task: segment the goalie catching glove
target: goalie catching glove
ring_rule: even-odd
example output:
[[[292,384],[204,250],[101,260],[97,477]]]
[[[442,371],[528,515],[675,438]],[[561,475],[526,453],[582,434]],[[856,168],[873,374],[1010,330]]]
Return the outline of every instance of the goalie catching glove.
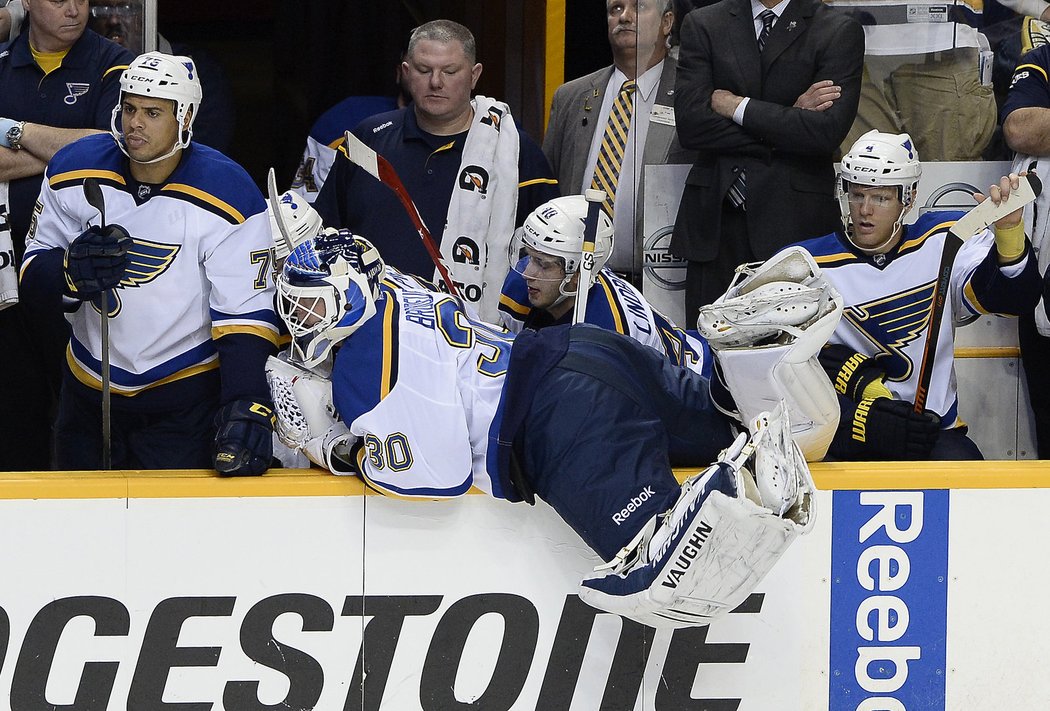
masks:
[[[96,298],[101,292],[116,287],[123,277],[128,263],[128,250],[134,242],[124,228],[115,224],[104,227],[92,226],[73,241],[66,250],[63,265],[67,295],[78,300],[90,300]]]
[[[715,464],[683,483],[678,500],[670,510],[651,519],[633,541],[598,571],[607,571],[604,576],[583,580],[579,591],[580,599],[592,606],[661,630],[705,625],[741,605],[797,536],[810,530],[815,516],[815,489],[805,459],[792,440],[786,408],[781,404],[772,413],[763,413],[751,423],[752,436],[741,435]]]
[[[240,398],[220,407],[215,419],[217,430],[215,445],[214,466],[219,475],[234,476],[255,476],[263,474],[271,466],[273,449],[272,437],[274,421],[273,411],[268,405]]]

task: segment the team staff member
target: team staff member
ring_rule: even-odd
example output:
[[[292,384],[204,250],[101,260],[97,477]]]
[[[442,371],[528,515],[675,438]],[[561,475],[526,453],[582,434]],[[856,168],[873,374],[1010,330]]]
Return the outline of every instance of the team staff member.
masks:
[[[191,59],[152,52],[138,57],[122,76],[120,102],[111,119],[113,136],[89,136],[58,152],[47,168],[39,212],[27,249],[21,284],[25,296],[54,309],[66,308],[71,331],[56,429],[57,466],[64,469],[97,469],[103,445],[100,420],[101,361],[100,309],[105,308],[109,322],[112,390],[112,462],[116,468],[214,468],[225,474],[260,474],[270,465],[272,425],[263,363],[276,350],[277,330],[271,269],[271,240],[264,199],[244,170],[217,151],[191,141],[193,120],[202,97],[199,80]],[[102,186],[105,216],[87,200],[85,180],[91,177]]]
[[[88,0],[25,0],[21,5],[32,19],[28,29],[8,44],[0,44],[0,183],[9,183],[8,203],[16,266],[22,258],[26,235],[46,164],[58,149],[83,136],[108,128],[110,113],[118,98],[120,72],[130,63],[132,54],[87,29]],[[61,317],[30,313],[31,305],[23,301],[0,312],[0,335],[5,345],[0,351],[0,372],[19,374],[6,383],[0,407],[0,470],[41,470],[50,468],[51,425],[61,376],[61,354],[67,335]]]
[[[558,196],[557,183],[541,150],[529,137],[515,127],[506,104],[484,97],[470,98],[483,69],[476,61],[475,39],[468,29],[452,21],[438,20],[424,24],[412,32],[402,69],[402,81],[413,101],[406,109],[374,115],[355,128],[354,134],[392,164],[416,204],[463,293],[487,321],[496,322],[499,291],[509,266],[506,257],[510,235],[535,207]],[[369,237],[397,269],[429,279],[435,278],[435,268],[413,225],[392,190],[346,160],[337,160],[314,204],[326,225],[346,228]]]
[[[800,243],[823,269],[824,277],[842,294],[845,304],[843,316],[820,359],[840,394],[840,428],[829,454],[837,459],[982,459],[959,417],[954,362],[954,328],[986,312],[1013,317],[1032,310],[1040,296],[1041,279],[1018,209],[963,244],[953,262],[924,414],[913,413],[923,356],[929,335],[929,317],[943,249],[950,228],[963,213],[941,211],[924,213],[913,225],[903,225],[904,216],[913,208],[922,165],[909,135],[870,131],[856,142],[841,162],[839,198],[844,230]],[[1019,184],[1013,174],[990,188],[990,198],[998,204]]]

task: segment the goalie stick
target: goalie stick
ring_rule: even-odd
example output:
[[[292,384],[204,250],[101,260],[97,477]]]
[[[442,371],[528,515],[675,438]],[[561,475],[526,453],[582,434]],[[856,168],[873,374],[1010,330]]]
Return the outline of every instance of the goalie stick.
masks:
[[[100,323],[101,345],[101,368],[102,389],[101,393],[102,447],[102,468],[108,471],[111,467],[111,381],[110,364],[109,305],[110,289],[101,293]],[[84,197],[88,204],[99,212],[100,228],[104,230],[106,225],[104,196],[97,180],[93,178],[86,178],[83,183]]]
[[[925,409],[939,338],[939,333],[946,301],[949,297],[950,281],[954,260],[963,243],[998,220],[1034,201],[1041,191],[1041,182],[1033,171],[1019,177],[1019,188],[1011,192],[1006,200],[997,205],[987,198],[949,228],[943,247],[931,304],[931,311],[928,321],[928,332],[921,361],[914,408],[915,413],[922,413]]]
[[[268,196],[270,201],[270,208],[274,217],[282,238],[289,252],[293,251],[296,246],[295,242],[287,226],[284,222],[278,208],[279,199],[280,199],[277,189],[274,169],[271,167],[268,172],[267,181]]]
[[[455,296],[459,296],[459,291],[441,254],[437,244],[425,224],[405,186],[388,160],[366,145],[349,131],[344,134],[348,158],[393,191],[400,200],[422,241],[449,293]]]
[[[601,206],[607,197],[605,191],[594,189],[587,189],[584,194],[588,205],[586,220],[584,227],[581,258],[578,274],[576,297],[573,312],[572,324],[583,323],[585,320],[589,290],[594,278],[594,254],[597,230]]]

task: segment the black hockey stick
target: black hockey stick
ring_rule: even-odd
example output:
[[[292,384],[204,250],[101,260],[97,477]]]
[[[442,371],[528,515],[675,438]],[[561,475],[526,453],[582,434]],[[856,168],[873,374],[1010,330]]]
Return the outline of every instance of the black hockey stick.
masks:
[[[366,145],[348,130],[345,134],[346,153],[350,160],[395,192],[412,222],[449,293],[458,297],[459,292],[435,240],[423,221],[413,200],[393,167],[388,160]]]
[[[921,361],[914,406],[914,412],[921,413],[925,410],[938,344],[945,303],[950,296],[950,282],[954,260],[964,242],[1003,217],[1033,201],[1041,193],[1041,182],[1031,168],[1028,173],[1020,177],[1018,190],[1011,192],[1006,201],[996,205],[987,198],[949,228],[943,247],[931,304],[927,336]]]
[[[102,467],[105,471],[111,468],[111,392],[110,367],[109,306],[110,290],[104,290],[101,295],[101,367],[102,389]],[[93,178],[86,178],[83,183],[83,190],[86,201],[100,213],[100,227],[104,230],[106,226],[104,197],[99,183]]]

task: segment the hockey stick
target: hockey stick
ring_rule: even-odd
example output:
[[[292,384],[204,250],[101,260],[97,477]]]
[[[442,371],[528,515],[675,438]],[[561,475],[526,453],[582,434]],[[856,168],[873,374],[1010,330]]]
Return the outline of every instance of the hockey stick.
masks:
[[[412,222],[449,293],[455,296],[460,295],[456,285],[434,239],[425,224],[405,186],[388,160],[366,145],[348,130],[345,134],[347,153],[350,160],[395,192]]]
[[[294,250],[296,246],[288,228],[284,222],[278,208],[279,194],[277,189],[274,169],[271,167],[268,172],[267,181],[268,194],[270,202],[270,208],[274,217],[280,233],[289,253]]]
[[[931,311],[928,322],[928,332],[921,361],[914,408],[915,413],[922,413],[925,409],[939,338],[939,333],[946,301],[949,297],[950,282],[954,260],[963,243],[998,220],[1034,201],[1041,191],[1041,182],[1033,171],[1020,177],[1018,189],[1011,192],[1006,200],[997,205],[987,198],[951,226],[943,247],[932,298]]]
[[[111,389],[110,366],[109,307],[110,289],[101,293],[101,367],[102,389],[102,468],[108,471],[111,467]],[[83,183],[84,196],[89,205],[99,211],[100,227],[104,230],[106,225],[104,197],[99,184],[94,178],[86,178]]]
[[[607,197],[605,191],[594,189],[587,189],[584,194],[587,202],[587,214],[584,227],[581,258],[578,273],[577,288],[572,320],[573,324],[583,323],[585,320],[589,290],[594,278],[594,255],[597,229],[601,206]]]

